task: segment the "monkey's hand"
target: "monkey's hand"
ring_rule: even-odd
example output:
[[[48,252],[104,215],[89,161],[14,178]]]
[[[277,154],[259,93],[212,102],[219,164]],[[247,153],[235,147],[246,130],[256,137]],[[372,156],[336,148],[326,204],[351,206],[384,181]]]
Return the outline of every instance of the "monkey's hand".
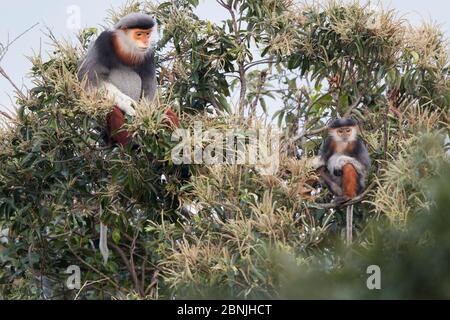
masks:
[[[328,171],[326,167],[322,166],[317,170],[320,175],[320,176],[325,183],[329,189],[334,195],[339,196],[343,194],[342,188],[335,182],[333,178]]]
[[[342,176],[342,168],[339,169],[335,168],[333,172],[334,176],[338,177]]]
[[[110,83],[106,82],[102,85],[106,91],[108,98],[112,99],[117,106],[125,113],[130,116],[135,116],[136,112],[133,106],[137,103],[131,98],[125,94],[120,91],[117,87]]]
[[[132,101],[127,101],[123,103],[120,103],[116,101],[117,105],[119,108],[120,109],[128,115],[133,117],[134,115],[135,117],[136,112],[133,106],[134,105],[134,101],[130,99]]]
[[[121,93],[120,95],[116,94],[114,98],[114,100],[117,106],[125,113],[130,116],[135,116],[136,112],[134,107],[136,104],[136,102],[125,94]]]

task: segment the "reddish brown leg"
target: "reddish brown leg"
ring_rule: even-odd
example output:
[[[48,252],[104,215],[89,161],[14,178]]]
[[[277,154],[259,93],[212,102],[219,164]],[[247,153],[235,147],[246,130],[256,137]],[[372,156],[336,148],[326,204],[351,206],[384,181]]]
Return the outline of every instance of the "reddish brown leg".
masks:
[[[342,180],[343,192],[344,196],[350,199],[355,198],[357,195],[358,178],[358,174],[356,170],[352,164],[345,164],[342,170]]]
[[[107,117],[107,124],[108,132],[110,136],[112,141],[116,142],[124,147],[128,144],[130,139],[129,135],[127,131],[122,130],[124,125],[126,121],[125,117],[122,111],[116,106],[113,110]]]
[[[172,109],[173,108],[169,107],[165,110],[165,113],[169,120],[171,125],[172,129],[179,128],[181,127],[180,121],[177,115]]]

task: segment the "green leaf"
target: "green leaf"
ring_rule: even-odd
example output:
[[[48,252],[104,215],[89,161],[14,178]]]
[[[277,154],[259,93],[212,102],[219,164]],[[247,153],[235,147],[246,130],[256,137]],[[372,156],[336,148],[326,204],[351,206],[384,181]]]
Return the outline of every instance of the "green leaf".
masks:
[[[410,51],[410,55],[411,55],[413,59],[412,61],[413,63],[417,63],[419,61],[420,57],[418,53],[414,51]]]
[[[224,96],[221,95],[217,96],[217,98],[218,101],[220,106],[221,106],[222,110],[224,110],[228,113],[231,114],[232,112],[230,105],[229,105],[227,100]]]
[[[295,69],[300,66],[301,61],[301,57],[298,55],[293,55],[289,58],[287,66],[289,70]]]
[[[113,241],[117,244],[119,244],[121,239],[121,235],[120,230],[116,228],[117,229],[114,229],[112,233],[112,237]]]
[[[264,98],[260,98],[259,101],[261,105],[261,107],[265,114],[267,114],[267,107],[266,102]]]

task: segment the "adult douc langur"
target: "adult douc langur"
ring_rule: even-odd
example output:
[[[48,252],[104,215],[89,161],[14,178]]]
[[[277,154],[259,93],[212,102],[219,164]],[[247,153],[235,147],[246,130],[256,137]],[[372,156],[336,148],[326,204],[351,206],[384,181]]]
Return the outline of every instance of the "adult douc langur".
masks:
[[[157,88],[154,52],[151,47],[151,35],[156,26],[156,22],[153,17],[140,13],[133,13],[124,17],[110,30],[103,31],[90,47],[79,68],[78,75],[80,80],[86,79],[88,88],[104,89],[109,97],[115,102],[113,108],[107,117],[106,130],[110,142],[118,144],[123,147],[128,145],[130,141],[130,134],[123,128],[126,121],[125,115],[134,116],[136,102],[142,99],[153,102]],[[107,245],[107,226],[101,223],[99,246],[105,265],[108,259],[109,253]],[[166,113],[172,127],[179,127],[180,123],[176,114],[168,107]]]
[[[126,147],[130,140],[130,135],[122,128],[126,121],[125,115],[134,116],[136,102],[143,98],[152,103],[157,87],[154,52],[151,47],[151,35],[156,26],[156,22],[153,17],[140,13],[133,13],[124,17],[110,30],[103,31],[89,49],[80,66],[78,74],[80,80],[87,78],[88,87],[104,89],[109,97],[114,101],[115,105],[112,111],[107,118],[107,130],[110,141]],[[174,126],[179,127],[179,120],[176,114],[168,107],[166,114]]]

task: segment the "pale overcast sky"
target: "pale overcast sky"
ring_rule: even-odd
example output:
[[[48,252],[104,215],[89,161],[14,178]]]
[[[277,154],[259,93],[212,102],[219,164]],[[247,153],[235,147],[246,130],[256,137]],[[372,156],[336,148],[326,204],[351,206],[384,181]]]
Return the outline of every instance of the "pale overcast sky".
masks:
[[[6,71],[18,85],[31,86],[26,77],[31,65],[26,56],[31,56],[41,48],[42,52],[46,52],[49,48],[46,37],[43,33],[45,27],[49,27],[57,37],[73,38],[75,31],[68,28],[68,18],[70,14],[69,10],[74,5],[80,7],[81,27],[99,26],[105,20],[107,9],[116,8],[124,4],[127,0],[14,0],[3,4],[1,13],[0,26],[0,42],[5,43],[8,37],[12,39],[38,21],[40,25],[19,39],[10,49],[2,64]],[[424,20],[438,22],[450,39],[450,0],[381,0],[385,8],[395,8],[413,24],[418,24]],[[227,17],[218,7],[215,0],[201,0],[201,4],[198,10],[198,16],[214,21],[219,21]],[[5,106],[11,110],[11,103],[9,97],[13,95],[13,91],[9,83],[4,79],[0,77],[0,109],[4,110]]]

